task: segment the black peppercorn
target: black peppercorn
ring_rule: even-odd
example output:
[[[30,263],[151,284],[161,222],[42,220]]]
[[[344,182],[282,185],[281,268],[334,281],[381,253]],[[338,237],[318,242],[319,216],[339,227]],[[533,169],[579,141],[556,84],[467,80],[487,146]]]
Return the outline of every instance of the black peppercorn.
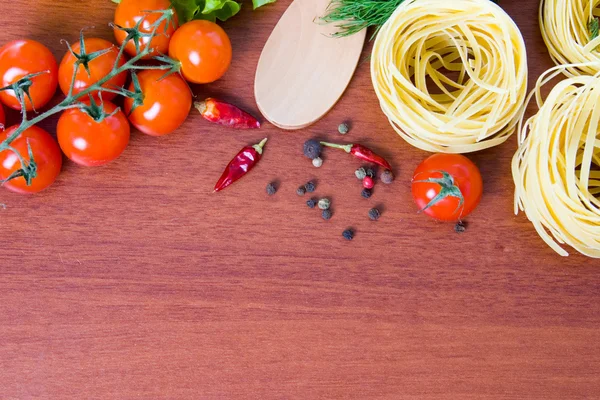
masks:
[[[314,209],[317,203],[316,200],[312,199],[309,199],[306,203],[308,207],[312,209],[313,207]]]
[[[304,187],[306,191],[306,192],[311,193],[315,191],[316,190],[316,186],[315,185],[312,181],[305,184]]]
[[[376,221],[374,220],[378,220],[380,216],[380,212],[377,208],[373,208],[369,210],[368,214],[370,219]]]
[[[455,232],[458,233],[464,233],[466,230],[466,223],[465,223],[461,221],[457,222],[454,228]]]
[[[322,146],[320,142],[318,140],[314,139],[310,139],[305,142],[303,147],[304,155],[310,159],[314,159],[320,156],[322,150]]]
[[[375,178],[375,174],[373,169],[372,168],[368,168],[366,171],[366,176],[368,176],[372,178]]]
[[[372,191],[373,190],[364,188],[361,193],[361,195],[362,197],[367,199],[371,197],[372,195]]]
[[[297,194],[300,196],[303,196],[306,192],[306,190],[304,186],[300,186],[297,190]]]
[[[331,219],[332,215],[332,211],[329,209],[327,209],[322,211],[322,217],[324,220],[328,220]]]
[[[269,183],[266,188],[266,193],[267,191],[268,195],[272,195],[276,193],[277,189],[274,183]]]
[[[342,234],[343,237],[348,240],[352,240],[354,236],[354,233],[352,229],[346,229]]]

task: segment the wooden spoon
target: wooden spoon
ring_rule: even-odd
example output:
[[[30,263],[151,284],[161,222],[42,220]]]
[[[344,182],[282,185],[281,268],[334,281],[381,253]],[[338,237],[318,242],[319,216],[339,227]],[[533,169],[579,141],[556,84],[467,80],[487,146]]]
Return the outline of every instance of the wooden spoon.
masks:
[[[337,38],[330,36],[337,31],[335,25],[320,23],[319,18],[324,15],[330,0],[295,0],[288,8],[279,21],[268,39],[260,57],[255,78],[255,97],[259,109],[266,119],[278,127],[285,129],[298,129],[303,128],[317,121],[329,111],[340,98],[354,73],[363,47],[366,30],[347,37]]]

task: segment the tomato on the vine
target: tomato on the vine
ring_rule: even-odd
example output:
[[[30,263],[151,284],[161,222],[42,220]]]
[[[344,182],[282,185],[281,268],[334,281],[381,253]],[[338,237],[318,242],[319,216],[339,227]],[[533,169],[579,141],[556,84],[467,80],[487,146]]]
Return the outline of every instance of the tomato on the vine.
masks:
[[[182,25],[174,34],[169,45],[169,56],[181,62],[181,72],[186,80],[190,82],[203,84],[215,81],[223,76],[229,67],[232,57],[232,48],[229,38],[223,29],[215,23],[204,20],[195,20]]]
[[[413,197],[420,210],[434,219],[445,221],[456,221],[469,215],[478,205],[482,196],[483,184],[480,172],[476,165],[465,156],[457,154],[434,154],[425,160],[418,166],[413,175],[412,188]]]
[[[119,54],[119,49],[113,44],[106,40],[98,38],[84,38],[84,47],[85,55],[82,55],[84,62],[86,56],[92,53],[109,49],[110,51],[95,58],[88,62],[89,75],[83,64],[78,65],[73,88],[72,94],[77,94],[96,83],[111,72]],[[79,59],[69,51],[68,51],[63,58],[59,67],[58,75],[60,88],[65,95],[68,93],[73,77],[76,63]],[[125,71],[105,82],[102,86],[106,88],[118,88],[123,86],[127,78],[127,74]],[[81,46],[79,41],[71,46],[73,52],[80,56],[81,53]],[[110,100],[116,96],[116,93],[102,92],[102,98],[106,100]],[[118,67],[122,66],[126,61],[124,55],[119,60]],[[97,99],[99,98],[97,90],[92,95]]]
[[[37,175],[32,180],[31,185],[28,186],[24,177],[19,177],[5,182],[3,186],[12,191],[19,193],[34,193],[42,191],[51,185],[56,179],[60,172],[62,164],[62,155],[58,145],[49,133],[42,129],[36,126],[32,126],[23,132],[11,143],[11,147],[18,151],[26,162],[30,161],[28,150],[28,141],[31,148],[37,168]],[[17,155],[12,150],[5,150],[0,153],[0,180],[6,179],[16,171],[23,167]],[[15,125],[0,133],[0,142],[3,141],[13,133],[19,127]]]
[[[143,103],[131,112],[134,102],[132,98],[126,98],[124,102],[125,111],[133,125],[143,133],[153,136],[160,136],[168,134],[174,131],[186,120],[192,105],[192,97],[187,83],[177,74],[172,74],[164,77],[164,71],[158,70],[145,70],[137,75],[143,95]],[[134,90],[134,85],[132,81],[129,88],[130,92]]]
[[[6,44],[0,50],[0,87],[6,87],[18,81],[27,75],[37,73],[42,73],[31,79],[32,84],[29,88],[29,94],[33,102],[26,96],[25,100],[26,110],[29,111],[35,108],[39,109],[49,102],[55,94],[58,82],[58,68],[56,60],[50,50],[39,42],[31,40],[17,40]],[[5,105],[20,111],[21,106],[13,90],[5,90],[0,92],[0,99]]]
[[[154,30],[150,26],[157,21],[161,15],[160,13],[152,13],[153,10],[165,10],[172,8],[170,0],[121,0],[115,12],[114,20],[114,24],[126,28],[134,28],[138,22],[143,19],[140,28],[140,33],[149,34]],[[162,54],[166,54],[168,50],[170,40],[177,26],[177,15],[173,15],[173,22],[166,28],[166,21],[161,23],[156,31],[156,35],[151,41],[150,48],[154,50],[147,56],[143,58],[147,59]],[[114,32],[115,37],[120,46],[128,36],[126,32],[115,27]],[[127,44],[125,49],[128,54],[132,56],[137,55],[136,47],[134,41],[130,40]],[[141,37],[138,42],[141,51],[149,41],[149,37]]]
[[[109,101],[104,101],[102,106],[103,112],[108,116],[98,122],[84,110],[78,108],[70,109],[64,112],[59,119],[57,127],[57,136],[60,147],[65,155],[75,163],[85,166],[98,166],[103,165],[119,157],[128,145],[130,136],[130,128],[128,120],[121,110],[116,111],[118,107]],[[114,115],[109,115],[114,112]]]

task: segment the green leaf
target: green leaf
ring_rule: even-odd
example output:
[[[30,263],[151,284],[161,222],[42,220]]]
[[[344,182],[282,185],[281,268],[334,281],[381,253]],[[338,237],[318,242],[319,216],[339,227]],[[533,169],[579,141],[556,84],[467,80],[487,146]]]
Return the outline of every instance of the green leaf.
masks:
[[[219,21],[225,21],[239,12],[241,8],[241,4],[231,0],[227,0],[221,9],[217,10],[213,13]]]
[[[200,6],[198,5],[199,1],[197,0],[171,0],[173,7],[176,11],[180,24],[188,22],[194,19],[196,15],[200,12]]]
[[[181,24],[196,19],[208,20],[214,22],[217,20],[225,21],[238,13],[241,8],[241,4],[233,0],[170,0],[177,13]],[[274,2],[276,0],[253,0],[253,4],[254,8]]]
[[[226,2],[225,2],[221,0],[206,0],[205,3],[204,7],[202,11],[202,14],[209,14],[217,10],[218,10],[222,9]]]
[[[276,0],[252,0],[253,5],[253,9],[256,9],[265,5],[268,4],[274,3]]]
[[[113,3],[120,4],[121,0],[111,0]]]

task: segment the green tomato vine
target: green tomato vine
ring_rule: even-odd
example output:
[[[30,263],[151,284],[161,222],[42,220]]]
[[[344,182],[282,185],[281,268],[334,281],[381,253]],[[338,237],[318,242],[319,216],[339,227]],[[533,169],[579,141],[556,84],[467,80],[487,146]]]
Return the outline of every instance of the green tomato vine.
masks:
[[[68,49],[76,58],[75,66],[68,93],[59,104],[31,118],[27,113],[25,99],[28,98],[36,111],[28,89],[33,85],[32,78],[50,72],[44,71],[27,75],[10,85],[0,88],[0,91],[13,90],[21,106],[22,119],[19,125],[10,136],[0,143],[0,152],[7,150],[14,152],[20,161],[21,168],[0,182],[1,185],[12,179],[23,177],[28,186],[37,175],[37,165],[28,142],[28,161],[15,149],[10,144],[25,131],[36,124],[55,114],[74,108],[82,109],[98,122],[110,116],[103,111],[102,102],[102,93],[112,93],[133,99],[133,105],[131,111],[143,104],[144,97],[135,71],[152,69],[157,70],[165,70],[165,76],[180,71],[180,62],[163,55],[156,56],[152,58],[162,63],[158,65],[142,65],[136,64],[143,58],[151,54],[153,50],[150,46],[153,38],[159,34],[165,34],[170,24],[174,23],[175,12],[171,9],[165,10],[148,11],[148,13],[162,14],[150,27],[152,32],[142,32],[140,27],[144,19],[140,19],[132,29],[110,24],[115,28],[125,31],[127,35],[120,47],[118,55],[111,71],[104,77],[92,85],[76,94],[72,94],[80,65],[90,74],[88,63],[106,53],[109,49],[87,54],[85,50],[83,29],[80,34],[80,54],[75,53],[67,42]],[[103,85],[118,75],[127,71],[131,72],[133,87],[133,91],[118,87],[106,89]],[[136,49],[136,55],[120,66],[126,46],[133,39]],[[100,106],[95,102],[92,96],[95,92],[99,92]],[[147,38],[147,44],[141,48],[138,41],[143,38]],[[165,22],[165,32],[158,32],[159,26]],[[89,98],[91,105],[86,105],[80,101],[85,98]]]

